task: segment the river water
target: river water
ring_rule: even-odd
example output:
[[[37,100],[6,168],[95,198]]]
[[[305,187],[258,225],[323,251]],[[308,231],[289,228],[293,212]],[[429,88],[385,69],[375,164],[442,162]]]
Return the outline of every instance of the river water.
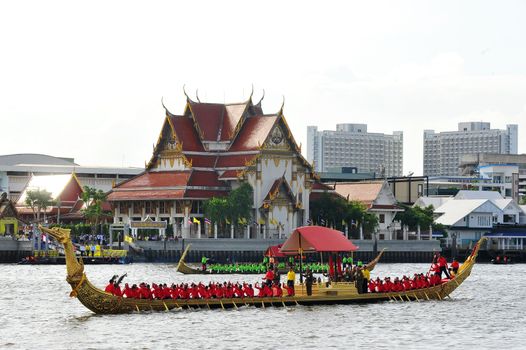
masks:
[[[175,310],[167,312],[147,312],[122,315],[96,315],[86,309],[75,299],[69,297],[70,287],[65,281],[65,266],[32,266],[0,265],[0,349],[163,349],[167,348],[188,349],[304,349],[308,347],[316,349],[334,348],[387,349],[399,348],[410,349],[447,348],[476,349],[524,349],[526,345],[526,265],[479,265],[474,266],[472,274],[446,301],[388,302],[366,305],[304,306],[259,309],[252,307],[242,307],[237,310]],[[253,275],[197,276],[180,275],[170,264],[133,264],[129,265],[86,265],[86,272],[91,282],[103,288],[112,275],[128,272],[127,282],[168,282],[222,280],[255,282],[262,277]],[[371,276],[399,276],[425,271],[429,265],[417,264],[379,264]]]

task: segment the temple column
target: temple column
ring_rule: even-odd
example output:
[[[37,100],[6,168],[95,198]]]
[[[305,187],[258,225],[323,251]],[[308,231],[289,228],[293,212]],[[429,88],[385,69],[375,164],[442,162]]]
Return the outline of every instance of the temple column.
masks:
[[[433,239],[432,238],[432,225],[430,225],[429,228],[429,240]]]
[[[214,239],[217,239],[218,237],[218,230],[217,223],[214,223]]]
[[[348,225],[345,225],[345,235],[348,240],[349,238]]]
[[[189,223],[188,223],[190,218],[189,217],[189,213],[190,209],[188,206],[184,206],[184,218],[182,224],[182,234],[183,238],[190,238],[190,230]]]
[[[230,229],[231,227],[231,239],[234,239],[234,224],[231,224]]]
[[[263,239],[266,239],[267,238],[266,231],[267,227],[265,223],[263,226]]]
[[[361,223],[360,222],[359,231],[359,236],[360,240],[363,240],[364,238],[363,227]]]
[[[201,239],[201,225],[199,221],[197,224],[197,238],[200,239]]]
[[[421,240],[421,231],[419,223],[417,226],[417,240]]]

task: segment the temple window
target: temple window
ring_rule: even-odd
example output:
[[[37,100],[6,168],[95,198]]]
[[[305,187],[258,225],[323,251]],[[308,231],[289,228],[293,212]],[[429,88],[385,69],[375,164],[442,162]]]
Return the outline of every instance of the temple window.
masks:
[[[159,204],[159,213],[162,214],[166,214],[168,212],[167,209],[168,206],[166,202],[162,201],[160,201]]]

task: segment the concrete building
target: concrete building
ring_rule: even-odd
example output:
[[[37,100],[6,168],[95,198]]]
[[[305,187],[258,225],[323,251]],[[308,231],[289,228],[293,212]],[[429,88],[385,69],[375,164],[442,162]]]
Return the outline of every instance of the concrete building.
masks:
[[[367,132],[367,124],[336,124],[336,131],[330,130],[318,131],[317,126],[307,126],[307,160],[313,164],[316,172],[327,172],[330,167],[355,167],[359,173],[375,173],[382,178],[402,175],[403,169],[403,131],[394,131],[392,135]]]
[[[493,187],[497,189],[506,197],[514,198],[519,201],[526,196],[526,154],[504,154],[482,153],[462,155],[460,161],[460,170],[463,175],[480,177],[480,187]]]
[[[0,192],[6,192],[11,200],[16,202],[33,175],[37,176],[44,175],[75,174],[81,186],[87,186],[102,190],[106,192],[110,190],[112,186],[132,177],[144,171],[144,168],[124,167],[112,167],[82,166],[74,162],[74,158],[64,158],[41,154],[12,154],[12,155],[0,155]]]
[[[431,176],[454,176],[462,174],[459,169],[461,155],[482,152],[506,154],[516,154],[518,151],[518,126],[514,124],[506,126],[506,130],[490,129],[490,123],[482,122],[464,122],[458,124],[458,130],[437,133],[433,130],[424,130],[424,148],[423,169],[424,175]]]

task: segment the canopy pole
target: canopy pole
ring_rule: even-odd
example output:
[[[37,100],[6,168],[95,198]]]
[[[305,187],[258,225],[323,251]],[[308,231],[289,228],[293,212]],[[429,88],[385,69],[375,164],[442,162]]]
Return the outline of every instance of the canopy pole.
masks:
[[[302,260],[303,256],[302,252],[301,237],[301,233],[300,235],[298,231],[299,241],[299,248],[298,250],[300,254],[300,283],[303,284],[303,279]]]

